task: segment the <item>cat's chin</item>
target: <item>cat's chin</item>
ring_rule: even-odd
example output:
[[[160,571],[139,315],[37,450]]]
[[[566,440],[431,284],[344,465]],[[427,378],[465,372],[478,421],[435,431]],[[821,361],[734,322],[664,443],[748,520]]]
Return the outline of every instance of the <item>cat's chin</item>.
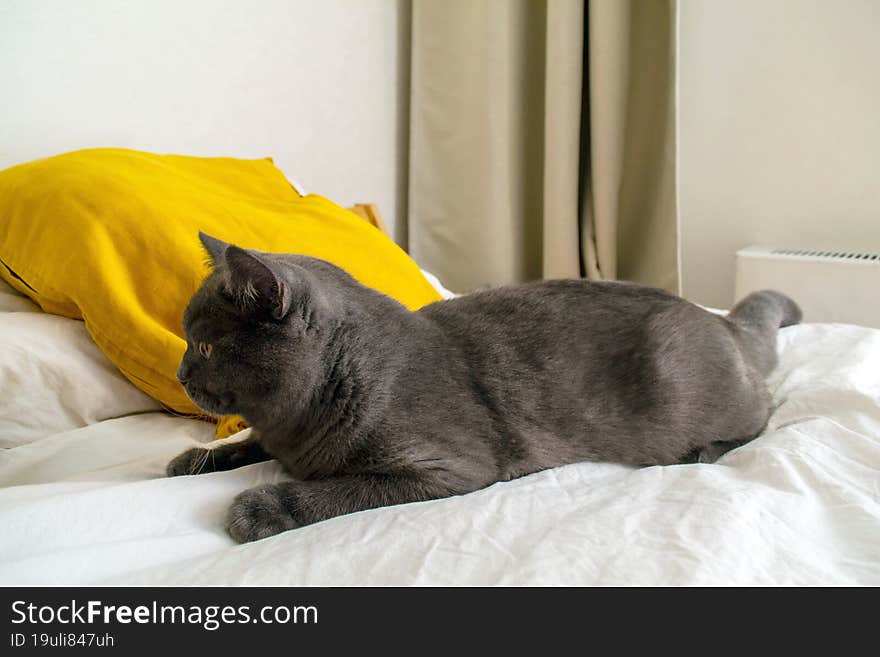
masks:
[[[193,391],[185,389],[188,397],[202,410],[209,414],[216,415],[237,415],[239,410],[235,407],[233,395],[216,396],[201,392]]]

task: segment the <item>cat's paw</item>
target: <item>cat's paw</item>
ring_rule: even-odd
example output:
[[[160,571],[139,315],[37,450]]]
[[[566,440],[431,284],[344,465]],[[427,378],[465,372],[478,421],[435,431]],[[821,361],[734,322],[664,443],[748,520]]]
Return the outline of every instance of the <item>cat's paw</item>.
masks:
[[[273,485],[263,485],[245,491],[236,497],[228,512],[226,522],[227,531],[236,542],[243,543],[259,540],[300,526],[300,524],[283,505],[277,487]]]
[[[193,475],[208,471],[214,471],[210,467],[208,449],[197,447],[185,451],[170,461],[166,468],[166,475],[170,477],[186,475]]]

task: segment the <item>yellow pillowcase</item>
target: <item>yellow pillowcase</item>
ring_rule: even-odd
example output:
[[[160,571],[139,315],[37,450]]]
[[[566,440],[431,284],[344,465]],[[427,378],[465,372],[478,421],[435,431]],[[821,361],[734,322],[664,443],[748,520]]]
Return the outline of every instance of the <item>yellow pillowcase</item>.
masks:
[[[266,251],[300,253],[325,259],[345,269],[359,281],[415,309],[440,298],[412,260],[386,235],[349,211],[317,195],[300,196],[269,159],[255,160],[158,155],[121,149],[88,149],[20,165],[0,173],[0,276],[33,299],[47,312],[83,320],[94,341],[133,384],[177,412],[200,414],[174,376],[185,347],[181,325],[183,309],[209,271],[198,230],[240,246]],[[229,435],[241,426],[236,418],[228,418],[218,426],[218,435]]]

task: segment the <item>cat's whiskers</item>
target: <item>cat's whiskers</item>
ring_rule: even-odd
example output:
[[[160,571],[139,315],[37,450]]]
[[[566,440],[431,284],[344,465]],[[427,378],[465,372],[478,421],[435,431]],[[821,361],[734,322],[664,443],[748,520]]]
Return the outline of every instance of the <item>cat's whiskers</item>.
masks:
[[[204,470],[206,465],[207,465],[208,458],[213,456],[211,450],[206,450],[199,469],[199,474],[201,474]]]
[[[193,464],[190,471],[190,474],[196,475],[201,473],[206,463],[209,456],[209,450],[205,450]]]
[[[197,465],[202,455],[198,455],[198,457],[190,461],[189,466],[188,475],[192,475],[196,474]]]

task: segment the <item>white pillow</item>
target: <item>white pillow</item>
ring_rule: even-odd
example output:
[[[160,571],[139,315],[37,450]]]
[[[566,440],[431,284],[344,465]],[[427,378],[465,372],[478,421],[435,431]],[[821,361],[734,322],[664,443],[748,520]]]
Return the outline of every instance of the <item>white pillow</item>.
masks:
[[[423,269],[420,269],[421,273],[442,297],[444,300],[453,298],[459,295],[450,291],[443,286],[438,277]]]
[[[72,430],[103,420],[129,414],[160,410],[162,406],[127,381],[90,338],[82,322],[44,313],[37,306],[4,283],[0,282],[0,378],[4,390],[0,398],[0,447],[6,448],[28,443],[54,433]]]
[[[0,280],[0,312],[41,312],[40,307],[27,297],[21,294],[2,280]]]

